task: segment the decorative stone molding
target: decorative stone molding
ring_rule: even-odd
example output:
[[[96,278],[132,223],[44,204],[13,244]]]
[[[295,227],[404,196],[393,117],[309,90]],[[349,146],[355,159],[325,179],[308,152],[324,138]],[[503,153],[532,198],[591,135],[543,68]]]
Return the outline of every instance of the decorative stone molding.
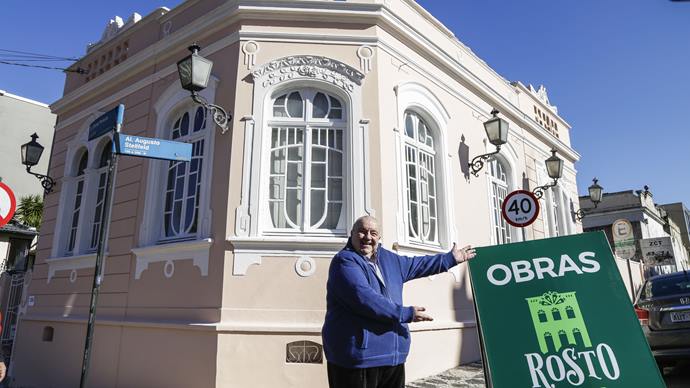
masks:
[[[129,28],[142,19],[141,15],[135,12],[124,22],[120,16],[116,16],[112,19],[107,22],[103,32],[101,38],[98,42],[89,44],[87,47],[87,53],[91,51],[95,47],[110,40],[116,36],[123,31]]]
[[[76,282],[76,270],[95,267],[96,254],[94,253],[82,255],[65,257],[51,258],[45,260],[48,265],[48,272],[47,283],[49,283],[57,271],[67,270],[74,271],[74,278]],[[72,278],[72,274],[70,274],[70,282]],[[106,252],[106,258],[108,255]]]
[[[164,274],[167,278],[171,278],[174,273],[174,262],[180,260],[192,260],[194,266],[198,267],[202,276],[208,276],[208,266],[211,246],[214,240],[208,239],[189,241],[144,247],[130,250],[136,257],[135,280],[140,279],[142,272],[148,269],[150,263],[165,262]]]
[[[297,259],[295,263],[295,269],[298,275],[304,277],[308,277],[314,274],[316,270],[316,262],[310,257],[304,256]]]
[[[245,276],[250,265],[261,265],[263,256],[278,257],[300,257],[295,265],[298,272],[297,266],[302,263],[301,259],[313,260],[313,257],[331,258],[337,252],[346,244],[348,238],[326,237],[250,237],[246,238],[234,237],[228,237],[227,241],[231,243],[234,249],[233,276]],[[311,268],[315,269],[315,263],[313,263]]]
[[[317,56],[291,56],[278,59],[261,66],[252,72],[253,77],[256,83],[260,83],[264,87],[272,86],[281,82],[293,79],[319,79],[333,84],[343,89],[348,92],[353,92],[356,85],[361,86],[364,74],[353,68],[339,61],[325,57]]]
[[[362,45],[364,46],[359,47],[357,51],[357,55],[360,60],[360,68],[365,74],[371,71],[372,67],[371,65],[371,61],[374,55],[374,51],[371,46],[366,45]]]
[[[256,60],[256,55],[260,50],[259,44],[255,41],[251,40],[246,42],[242,46],[242,51],[244,55],[244,63],[247,67],[247,71],[248,70],[255,66]]]

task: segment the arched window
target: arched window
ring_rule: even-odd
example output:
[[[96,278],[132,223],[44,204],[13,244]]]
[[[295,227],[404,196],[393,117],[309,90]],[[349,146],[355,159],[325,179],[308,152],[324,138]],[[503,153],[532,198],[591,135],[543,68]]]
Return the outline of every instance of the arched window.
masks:
[[[75,170],[75,174],[76,178],[74,182],[75,190],[74,200],[71,215],[71,220],[69,229],[68,240],[66,249],[66,253],[70,254],[74,253],[79,230],[79,221],[82,205],[84,193],[85,177],[85,173],[88,163],[88,152],[84,150],[78,160],[78,163]]]
[[[545,312],[543,311],[545,310],[539,310],[538,313],[539,322],[542,323],[548,322],[547,321],[547,317]]]
[[[347,127],[343,103],[336,97],[321,91],[310,89],[301,89],[282,93],[272,100],[272,116],[268,122],[270,144],[268,188],[268,211],[270,215],[271,225],[274,229],[305,232],[312,231],[342,229],[344,220],[344,177],[343,173],[344,159],[344,132]]]
[[[507,171],[503,163],[499,159],[495,159],[489,162],[490,181],[491,189],[492,225],[494,229],[494,235],[496,239],[496,244],[501,244],[510,243],[512,240],[511,230],[510,226],[502,216],[502,205],[509,191],[509,186],[508,182]]]
[[[167,164],[163,217],[162,240],[176,240],[194,238],[197,234],[199,206],[203,161],[206,150],[207,112],[203,107],[195,106],[178,113],[172,122],[169,132],[169,138],[174,141],[192,143],[192,158],[190,162],[171,161]]]
[[[553,321],[554,320],[561,320],[561,314],[559,309],[555,307],[552,310]]]
[[[89,245],[89,249],[96,249],[98,242],[100,230],[102,224],[104,209],[104,202],[108,171],[108,165],[112,155],[112,142],[108,141],[104,146],[101,152],[98,162],[98,168],[95,172],[98,184],[93,221],[91,231],[91,236]]]
[[[404,148],[405,162],[408,220],[408,236],[416,242],[439,244],[438,212],[436,166],[435,159],[436,155],[434,135],[426,121],[415,112],[407,111],[405,115]]]

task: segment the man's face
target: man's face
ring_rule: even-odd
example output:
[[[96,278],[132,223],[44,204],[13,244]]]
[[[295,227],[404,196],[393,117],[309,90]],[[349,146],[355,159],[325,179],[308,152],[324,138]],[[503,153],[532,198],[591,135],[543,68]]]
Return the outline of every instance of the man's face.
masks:
[[[370,258],[374,254],[380,238],[377,222],[372,219],[364,218],[359,224],[354,226],[351,236],[352,238],[352,244],[355,250],[362,255]]]

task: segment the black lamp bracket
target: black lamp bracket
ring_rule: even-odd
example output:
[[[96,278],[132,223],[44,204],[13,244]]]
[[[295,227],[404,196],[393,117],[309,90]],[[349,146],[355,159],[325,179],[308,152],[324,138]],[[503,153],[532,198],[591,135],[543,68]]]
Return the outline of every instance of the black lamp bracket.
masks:
[[[494,155],[500,153],[500,145],[496,145],[496,151],[474,157],[469,164],[472,174],[476,177],[478,177],[481,170],[484,166],[485,162],[489,159]]]
[[[192,91],[191,96],[194,101],[199,104],[212,113],[213,120],[221,129],[221,134],[225,134],[228,130],[229,121],[232,120],[232,115],[227,113],[223,108],[217,105],[209,103],[207,100],[196,92]]]
[[[552,183],[541,186],[536,187],[533,191],[533,193],[536,197],[537,199],[541,199],[543,196],[546,190],[557,185],[557,183],[558,179],[554,179]]]
[[[26,170],[29,174],[33,175],[39,179],[42,187],[44,188],[44,193],[47,194],[51,193],[53,190],[54,185],[56,184],[55,180],[51,177],[46,175],[41,174],[32,172],[30,166],[27,166]]]

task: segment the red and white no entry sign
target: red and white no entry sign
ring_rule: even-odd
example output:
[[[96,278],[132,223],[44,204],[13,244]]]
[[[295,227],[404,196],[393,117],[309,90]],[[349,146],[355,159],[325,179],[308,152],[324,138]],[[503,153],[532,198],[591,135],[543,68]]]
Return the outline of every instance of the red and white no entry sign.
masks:
[[[539,201],[533,193],[525,190],[516,190],[507,195],[502,205],[502,217],[511,225],[517,227],[525,227],[531,224],[537,219],[539,212]]]
[[[16,208],[16,199],[14,194],[12,190],[4,183],[0,182],[0,227],[6,225],[12,218],[15,212]]]

